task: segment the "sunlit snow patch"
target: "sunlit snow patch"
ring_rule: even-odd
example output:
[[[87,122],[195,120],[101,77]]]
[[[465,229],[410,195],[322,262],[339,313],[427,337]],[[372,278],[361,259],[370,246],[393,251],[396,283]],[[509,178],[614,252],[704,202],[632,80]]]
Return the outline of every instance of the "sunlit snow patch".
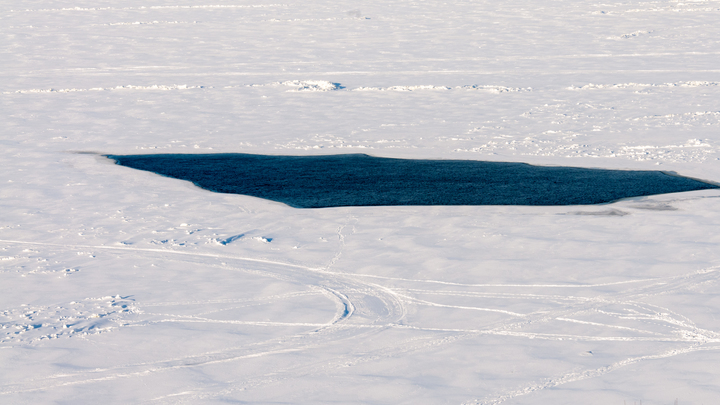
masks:
[[[205,189],[217,192],[247,195],[280,202],[299,208],[318,208],[344,206],[445,205],[579,205],[605,203],[629,197],[719,188],[711,184],[658,171],[636,171],[534,166],[522,163],[488,162],[464,160],[417,160],[382,158],[359,154],[316,156],[277,156],[242,154],[155,154],[151,155],[106,155],[121,165],[192,182]]]

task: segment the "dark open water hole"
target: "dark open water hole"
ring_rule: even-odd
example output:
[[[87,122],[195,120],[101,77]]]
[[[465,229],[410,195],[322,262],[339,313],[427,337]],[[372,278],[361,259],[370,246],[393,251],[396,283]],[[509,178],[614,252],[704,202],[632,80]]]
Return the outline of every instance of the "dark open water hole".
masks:
[[[155,154],[151,155],[105,155],[121,165],[192,182],[202,188],[215,192],[247,195],[280,202],[296,208],[315,208],[349,206],[452,205],[576,205],[607,203],[629,197],[719,188],[715,185],[658,171],[635,171],[535,166],[522,163],[489,162],[462,160],[415,160],[372,157],[364,154],[354,154],[319,156],[279,156],[244,154]]]

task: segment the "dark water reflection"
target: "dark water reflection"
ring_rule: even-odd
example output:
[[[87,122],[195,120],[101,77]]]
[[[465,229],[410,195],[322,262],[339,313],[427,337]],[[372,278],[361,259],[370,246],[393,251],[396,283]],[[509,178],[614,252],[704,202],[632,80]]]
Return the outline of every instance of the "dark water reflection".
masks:
[[[314,208],[348,206],[433,205],[572,205],[605,203],[628,197],[718,188],[714,185],[657,171],[634,171],[534,166],[522,163],[489,162],[462,160],[419,160],[379,158],[361,154],[318,156],[278,156],[243,154],[155,154],[151,155],[106,155],[121,165],[192,182],[202,188],[216,192],[248,195],[284,203],[296,208]]]

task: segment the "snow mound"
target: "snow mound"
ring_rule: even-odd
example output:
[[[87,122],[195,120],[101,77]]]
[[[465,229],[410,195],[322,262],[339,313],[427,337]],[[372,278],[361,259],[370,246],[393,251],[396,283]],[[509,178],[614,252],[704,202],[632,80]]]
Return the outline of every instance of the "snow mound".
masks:
[[[639,30],[634,32],[621,35],[617,36],[613,36],[607,37],[607,39],[618,40],[633,38],[652,33],[653,31],[643,31]]]
[[[288,91],[293,92],[322,91],[333,91],[338,90],[343,88],[340,84],[322,80],[308,80],[304,81],[296,80],[280,82],[279,84],[290,87],[295,87],[295,89]]]
[[[242,239],[247,235],[243,234],[238,234],[225,238],[219,238],[211,239],[216,243],[224,246]],[[272,242],[273,238],[266,237],[262,236],[257,236],[247,239],[263,243],[268,243]]]
[[[230,237],[224,239],[220,238],[214,240],[221,245],[227,245],[237,240],[242,238],[245,234],[237,234],[239,235],[234,235]]]

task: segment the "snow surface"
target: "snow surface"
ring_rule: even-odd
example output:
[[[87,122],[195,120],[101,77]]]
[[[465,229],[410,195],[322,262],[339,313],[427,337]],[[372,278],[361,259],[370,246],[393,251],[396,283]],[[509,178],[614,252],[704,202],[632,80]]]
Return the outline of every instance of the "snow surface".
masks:
[[[209,404],[213,403],[538,404],[713,404],[720,398],[720,193],[707,191],[631,199],[608,205],[564,207],[368,207],[301,210],[245,196],[213,194],[183,182],[114,165],[97,154],[228,152],[288,154],[363,153],[386,157],[472,159],[589,167],[665,170],[720,183],[720,1],[628,1],[605,4],[592,1],[282,1],[244,0],[8,1],[0,4],[0,185],[0,403]]]

